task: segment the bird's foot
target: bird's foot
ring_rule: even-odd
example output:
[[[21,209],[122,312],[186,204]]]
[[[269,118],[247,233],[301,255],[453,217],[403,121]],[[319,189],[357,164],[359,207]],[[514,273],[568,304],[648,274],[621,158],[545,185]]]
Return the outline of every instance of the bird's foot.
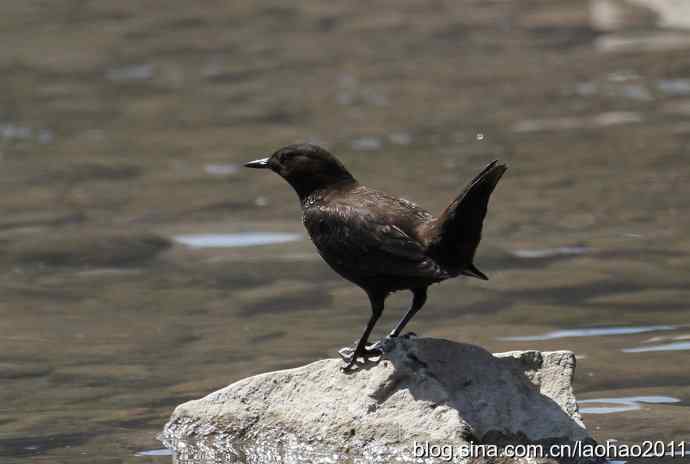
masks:
[[[375,345],[370,345],[360,353],[355,357],[355,351],[352,347],[347,347],[341,348],[338,352],[342,359],[346,361],[350,361],[355,358],[363,358],[363,359],[368,360],[372,358],[380,357],[382,355],[383,351]]]
[[[354,349],[351,347],[344,347],[339,350],[338,351],[339,356],[345,361],[350,361],[352,358],[354,353]]]
[[[348,371],[357,365],[365,365],[369,363],[375,363],[379,361],[383,353],[381,349],[374,347],[371,345],[364,348],[359,354],[352,347],[345,347],[340,349],[338,353],[347,364],[340,370]]]

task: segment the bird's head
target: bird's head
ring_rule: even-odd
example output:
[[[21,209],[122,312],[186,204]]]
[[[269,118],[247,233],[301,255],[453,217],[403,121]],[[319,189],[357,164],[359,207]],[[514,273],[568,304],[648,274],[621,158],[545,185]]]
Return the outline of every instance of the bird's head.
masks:
[[[295,190],[302,200],[315,190],[326,188],[344,182],[354,182],[354,178],[337,158],[326,150],[318,146],[309,144],[298,144],[284,147],[276,151],[269,157],[255,160],[245,164],[246,167],[261,169],[269,169],[283,177]]]

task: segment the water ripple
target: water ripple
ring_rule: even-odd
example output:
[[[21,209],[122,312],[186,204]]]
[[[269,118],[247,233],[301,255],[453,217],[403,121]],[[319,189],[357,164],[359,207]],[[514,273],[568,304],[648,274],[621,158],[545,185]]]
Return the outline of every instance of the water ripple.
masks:
[[[501,340],[522,341],[530,341],[547,340],[572,337],[586,337],[599,336],[636,334],[654,331],[673,330],[678,326],[668,325],[651,325],[649,326],[610,327],[570,329],[553,331],[538,335],[506,337],[500,338]]]
[[[664,396],[634,396],[630,397],[610,398],[601,398],[577,401],[579,405],[586,404],[611,404],[616,406],[589,407],[579,408],[579,412],[583,414],[606,414],[630,411],[641,409],[642,404],[667,404],[681,402],[676,398]]]
[[[650,346],[646,346],[622,349],[623,352],[631,353],[644,352],[671,351],[675,351],[690,350],[690,341],[680,341],[666,344]]]
[[[290,233],[278,233],[252,232],[250,233],[220,234],[202,234],[180,235],[173,237],[176,242],[183,244],[191,248],[214,248],[237,247],[246,247],[282,243],[300,240],[302,235]]]

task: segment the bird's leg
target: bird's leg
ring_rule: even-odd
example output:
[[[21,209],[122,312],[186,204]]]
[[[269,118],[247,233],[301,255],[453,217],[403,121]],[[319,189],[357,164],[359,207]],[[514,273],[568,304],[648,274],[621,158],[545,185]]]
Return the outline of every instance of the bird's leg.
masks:
[[[427,298],[427,288],[413,289],[413,299],[411,307],[401,320],[398,323],[388,336],[390,338],[399,336],[402,331],[407,324],[422,307],[425,303]]]
[[[365,359],[365,360],[371,357],[381,355],[381,351],[378,349],[371,349],[366,346],[370,334],[383,311],[385,296],[369,294],[369,298],[371,303],[372,314],[364,331],[356,346],[355,350],[350,354],[347,349],[341,349],[339,352],[341,356],[348,363],[342,370],[347,370],[351,368],[357,363],[357,359],[361,357]]]
[[[386,339],[398,337],[406,325],[425,303],[427,296],[427,287],[422,288],[413,289],[413,299],[411,307],[408,311],[384,340],[380,340],[366,347],[369,349],[382,351]],[[416,334],[408,334],[413,336]]]

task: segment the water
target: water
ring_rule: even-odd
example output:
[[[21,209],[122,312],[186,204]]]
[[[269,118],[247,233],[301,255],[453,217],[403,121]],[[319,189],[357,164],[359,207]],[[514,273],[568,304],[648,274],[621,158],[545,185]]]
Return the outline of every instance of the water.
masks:
[[[671,404],[681,402],[676,398],[661,396],[640,396],[638,397],[608,398],[599,398],[579,401],[579,409],[581,414],[610,414],[637,410],[641,409],[643,404]],[[617,406],[588,406],[593,404],[612,404]]]
[[[690,93],[690,35],[682,12],[658,15],[614,1],[445,2],[422,8],[417,3],[375,4],[300,2],[296,4],[220,2],[202,5],[174,0],[143,10],[131,2],[3,2],[0,107],[0,461],[74,464],[171,463],[155,438],[175,406],[251,374],[303,364],[335,353],[359,336],[369,312],[364,294],[328,269],[305,236],[295,194],[278,177],[240,166],[295,141],[317,141],[333,150],[361,181],[440,212],[486,162],[499,158],[511,166],[492,199],[476,263],[492,280],[457,279],[432,287],[428,303],[409,328],[420,334],[479,344],[492,351],[572,349],[579,355],[575,386],[579,400],[659,396],[678,399],[677,403],[640,403],[640,410],[583,416],[596,438],[638,443],[644,440],[682,440],[690,436],[690,377],[687,346],[690,257]],[[409,303],[407,293],[392,296],[375,336],[389,330]],[[299,240],[262,240],[244,233],[303,237]],[[218,247],[190,246],[173,239],[193,236],[191,243]]]
[[[557,257],[558,256],[578,255],[585,254],[590,252],[589,248],[582,246],[562,246],[557,248],[535,249],[520,249],[513,251],[514,256],[521,258],[532,259]]]
[[[140,457],[147,456],[172,456],[173,454],[172,450],[165,448],[161,448],[163,449],[144,450],[146,451],[137,452],[135,456],[142,456]]]
[[[275,244],[289,242],[301,239],[301,235],[297,234],[281,233],[267,233],[256,232],[252,233],[222,234],[205,234],[179,235],[174,237],[175,241],[193,248],[211,248],[242,247]]]
[[[233,164],[207,164],[204,168],[207,174],[218,176],[227,176],[237,174],[240,172],[240,166]]]
[[[592,337],[599,336],[620,335],[637,334],[654,331],[661,331],[672,330],[676,328],[675,326],[663,325],[655,326],[623,327],[611,327],[587,328],[560,330],[549,332],[539,335],[530,335],[522,336],[504,337],[503,340],[526,341],[548,340],[573,337]]]
[[[644,346],[632,348],[626,348],[621,351],[630,353],[641,352],[667,351],[690,350],[690,342],[675,342],[666,344],[649,346]]]

